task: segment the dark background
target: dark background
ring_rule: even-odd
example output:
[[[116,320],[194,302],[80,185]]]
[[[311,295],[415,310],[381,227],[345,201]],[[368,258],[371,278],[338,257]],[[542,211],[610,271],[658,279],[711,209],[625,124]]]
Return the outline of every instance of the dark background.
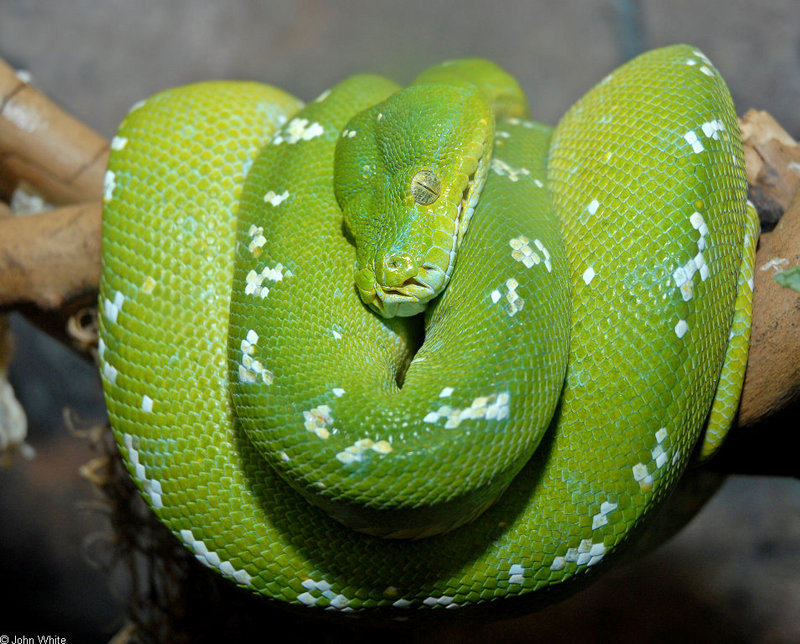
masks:
[[[379,72],[405,82],[427,66],[448,57],[475,55],[491,58],[515,74],[530,97],[535,119],[553,123],[576,98],[613,68],[640,50],[685,41],[702,48],[727,79],[740,114],[751,108],[768,109],[794,137],[800,137],[800,11],[797,0],[651,0],[440,2],[430,0],[326,2],[322,0],[259,2],[253,0],[148,2],[129,0],[0,0],[0,55],[14,67],[29,70],[36,84],[65,108],[109,138],[132,103],[169,86],[214,78],[243,78],[271,82],[307,100],[354,72]],[[573,598],[533,615],[435,635],[438,640],[557,641],[695,641],[800,642],[800,482],[788,479],[734,476],[683,532],[648,557],[617,570]],[[36,458],[0,472],[0,580],[7,597],[0,604],[0,634],[57,634],[73,642],[106,641],[123,623],[117,583],[90,564],[105,557],[110,531],[91,485],[78,475],[78,467],[97,454],[65,428],[61,411],[68,406],[89,422],[105,420],[99,383],[93,369],[16,319],[17,350],[11,379],[27,412]]]

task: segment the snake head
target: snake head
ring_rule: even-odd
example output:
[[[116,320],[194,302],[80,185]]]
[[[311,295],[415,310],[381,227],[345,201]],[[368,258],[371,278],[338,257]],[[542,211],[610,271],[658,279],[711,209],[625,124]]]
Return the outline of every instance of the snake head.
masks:
[[[431,83],[413,85],[396,93],[383,102],[355,116],[343,130],[336,149],[334,180],[335,191],[348,229],[356,246],[355,284],[362,300],[382,317],[409,316],[421,312],[447,285],[455,264],[456,252],[469,223],[487,174],[494,129],[494,117],[485,96],[474,86]]]

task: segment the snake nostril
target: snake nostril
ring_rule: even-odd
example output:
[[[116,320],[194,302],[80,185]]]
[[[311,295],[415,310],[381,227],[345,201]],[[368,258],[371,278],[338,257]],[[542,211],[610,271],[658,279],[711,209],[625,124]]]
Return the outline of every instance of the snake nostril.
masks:
[[[385,286],[398,286],[417,275],[419,268],[417,262],[408,254],[400,252],[387,253],[376,262],[377,274],[382,280]]]

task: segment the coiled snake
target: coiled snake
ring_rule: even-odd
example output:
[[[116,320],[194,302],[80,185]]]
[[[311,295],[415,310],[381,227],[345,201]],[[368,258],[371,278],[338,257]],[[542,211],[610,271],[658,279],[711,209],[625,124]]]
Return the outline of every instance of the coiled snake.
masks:
[[[740,135],[728,89],[708,59],[691,46],[674,46],[646,53],[613,72],[569,110],[555,129],[527,120],[526,102],[515,80],[486,60],[460,60],[431,68],[405,90],[376,75],[351,77],[306,106],[274,87],[244,82],[201,83],[160,93],[130,110],[114,139],[105,185],[100,360],[110,420],[127,466],[153,511],[202,562],[243,587],[284,602],[347,611],[376,607],[455,607],[529,593],[583,576],[622,544],[667,494],[695,454],[713,453],[735,413],[746,360],[757,222],[747,203]]]

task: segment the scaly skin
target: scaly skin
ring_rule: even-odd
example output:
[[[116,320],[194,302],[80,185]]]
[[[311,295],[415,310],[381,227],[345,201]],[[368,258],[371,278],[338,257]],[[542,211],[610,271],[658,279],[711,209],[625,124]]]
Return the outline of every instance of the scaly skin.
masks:
[[[359,267],[356,246],[375,233],[350,223],[345,186],[355,169],[334,178],[336,162],[363,154],[362,139],[382,140],[369,110],[399,89],[377,77],[353,77],[299,113],[299,102],[272,87],[243,83],[207,83],[164,92],[131,111],[119,129],[107,175],[100,310],[102,372],[112,427],[132,475],[156,514],[206,564],[252,591],[289,603],[342,610],[460,606],[523,595],[584,577],[640,526],[677,481],[701,441],[711,453],[735,412],[745,364],[757,222],[747,207],[742,154],[735,114],[725,84],[704,56],[689,46],[676,46],[648,53],[616,71],[576,104],[555,129],[507,115],[525,109],[516,98],[486,99],[497,116],[487,181],[460,245],[449,283],[420,318],[383,318],[361,302],[354,283]],[[479,93],[493,97],[503,75],[484,62],[467,61],[426,71],[415,87],[464,86],[472,64]],[[404,137],[384,145],[394,149],[417,139],[427,146],[431,125],[419,131],[411,109]],[[420,168],[390,155],[388,170],[403,173],[405,187]],[[436,170],[443,177],[464,159],[453,151]],[[416,203],[406,228],[424,220],[425,204]],[[373,245],[383,253],[398,248],[397,236]],[[379,538],[362,531],[395,537],[438,535],[416,540]],[[713,402],[712,431],[702,433]]]

